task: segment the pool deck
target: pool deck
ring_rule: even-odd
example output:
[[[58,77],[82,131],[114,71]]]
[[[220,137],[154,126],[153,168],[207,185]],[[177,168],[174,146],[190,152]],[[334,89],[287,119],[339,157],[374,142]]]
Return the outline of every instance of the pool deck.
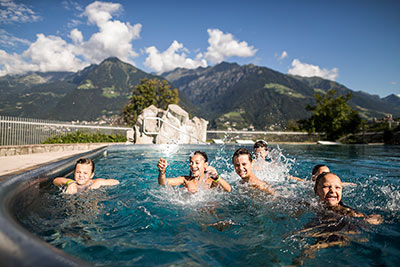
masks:
[[[77,154],[82,153],[89,151],[90,150],[81,150],[77,151],[69,151],[55,152],[39,153],[22,155],[8,156],[4,157],[0,157],[0,176],[11,174],[18,173],[32,169],[49,162],[60,160]]]
[[[102,146],[110,145],[110,143],[95,143],[91,144],[84,144],[62,145],[64,146],[56,145],[18,146],[10,147],[0,155],[0,181],[8,176],[21,173],[39,167],[39,166],[53,162],[79,154],[87,152]],[[117,142],[112,144],[118,144]],[[11,151],[13,154],[10,155]]]

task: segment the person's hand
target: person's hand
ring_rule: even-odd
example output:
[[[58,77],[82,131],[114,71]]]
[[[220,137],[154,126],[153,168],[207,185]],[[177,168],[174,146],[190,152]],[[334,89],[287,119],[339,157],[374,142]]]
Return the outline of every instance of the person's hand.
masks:
[[[207,176],[214,180],[218,180],[219,176],[218,173],[215,168],[211,166],[207,166],[206,169]]]
[[[159,170],[159,172],[164,173],[166,172],[167,165],[167,161],[163,158],[160,158],[159,162],[158,162],[157,166]]]
[[[67,187],[66,191],[64,192],[67,194],[73,194],[77,193],[77,183],[75,182],[70,182]]]
[[[370,215],[365,218],[365,221],[369,223],[369,224],[378,225],[384,222],[383,217],[378,214],[372,214],[374,215]]]

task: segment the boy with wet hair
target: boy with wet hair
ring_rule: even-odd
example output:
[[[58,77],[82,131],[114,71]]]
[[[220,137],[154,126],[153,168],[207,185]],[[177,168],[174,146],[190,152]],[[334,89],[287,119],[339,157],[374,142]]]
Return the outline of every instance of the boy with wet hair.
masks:
[[[253,159],[250,151],[244,148],[240,148],[235,151],[233,155],[232,160],[234,167],[235,172],[242,178],[242,183],[247,183],[252,186],[256,188],[269,194],[275,194],[271,187],[267,182],[261,180],[254,174],[253,169]]]
[[[92,179],[94,176],[95,163],[91,159],[87,158],[81,158],[76,162],[74,170],[74,179],[67,178],[63,177],[58,177],[53,180],[53,184],[57,186],[67,186],[65,193],[69,194],[73,194],[81,192],[86,190],[97,189],[103,186],[110,186],[119,184],[119,181],[114,179],[104,179],[100,178],[96,179]]]

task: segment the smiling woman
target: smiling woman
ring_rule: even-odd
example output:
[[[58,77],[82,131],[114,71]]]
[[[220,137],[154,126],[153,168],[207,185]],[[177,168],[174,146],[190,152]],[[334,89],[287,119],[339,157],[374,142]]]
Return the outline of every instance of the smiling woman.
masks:
[[[166,178],[165,173],[166,173],[167,163],[165,159],[161,158],[159,161],[157,166],[159,171],[158,179],[159,185],[165,185],[178,186],[182,185],[187,188],[190,193],[195,193],[203,188],[211,188],[218,187],[223,189],[228,192],[230,192],[231,188],[229,184],[222,178],[218,174],[215,168],[208,165],[208,158],[206,153],[201,151],[196,151],[190,157],[190,176],[180,176],[176,178]]]

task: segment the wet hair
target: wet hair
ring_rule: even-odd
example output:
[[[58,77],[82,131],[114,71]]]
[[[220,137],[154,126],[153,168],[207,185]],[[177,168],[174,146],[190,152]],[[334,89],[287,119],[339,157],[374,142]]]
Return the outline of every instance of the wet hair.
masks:
[[[332,172],[322,172],[322,173],[318,175],[315,182],[314,189],[315,194],[317,194],[317,191],[319,183],[321,183],[321,181],[327,176],[325,175],[332,174],[336,176],[340,179],[338,175]],[[323,166],[325,166],[324,164]]]
[[[266,141],[262,140],[257,140],[259,141],[256,141],[253,147],[253,149],[259,148],[263,148],[267,149],[268,147],[268,143]]]
[[[206,153],[202,151],[195,151],[194,153],[190,155],[189,159],[190,159],[195,155],[200,155],[204,158],[205,162],[208,162],[208,157]]]
[[[327,166],[323,164],[317,164],[319,165],[315,165],[312,171],[312,175],[314,175],[318,172],[320,168],[325,166],[326,168]]]
[[[249,161],[252,162],[253,160],[251,152],[247,149],[243,148],[241,148],[237,149],[234,153],[232,158],[232,162],[234,162],[235,158],[237,158],[241,155],[247,155],[249,157]]]
[[[92,166],[92,173],[93,173],[95,169],[95,165],[93,161],[89,158],[82,158],[78,159],[75,165],[75,168],[73,169],[76,169],[76,166],[79,164],[88,164]]]

